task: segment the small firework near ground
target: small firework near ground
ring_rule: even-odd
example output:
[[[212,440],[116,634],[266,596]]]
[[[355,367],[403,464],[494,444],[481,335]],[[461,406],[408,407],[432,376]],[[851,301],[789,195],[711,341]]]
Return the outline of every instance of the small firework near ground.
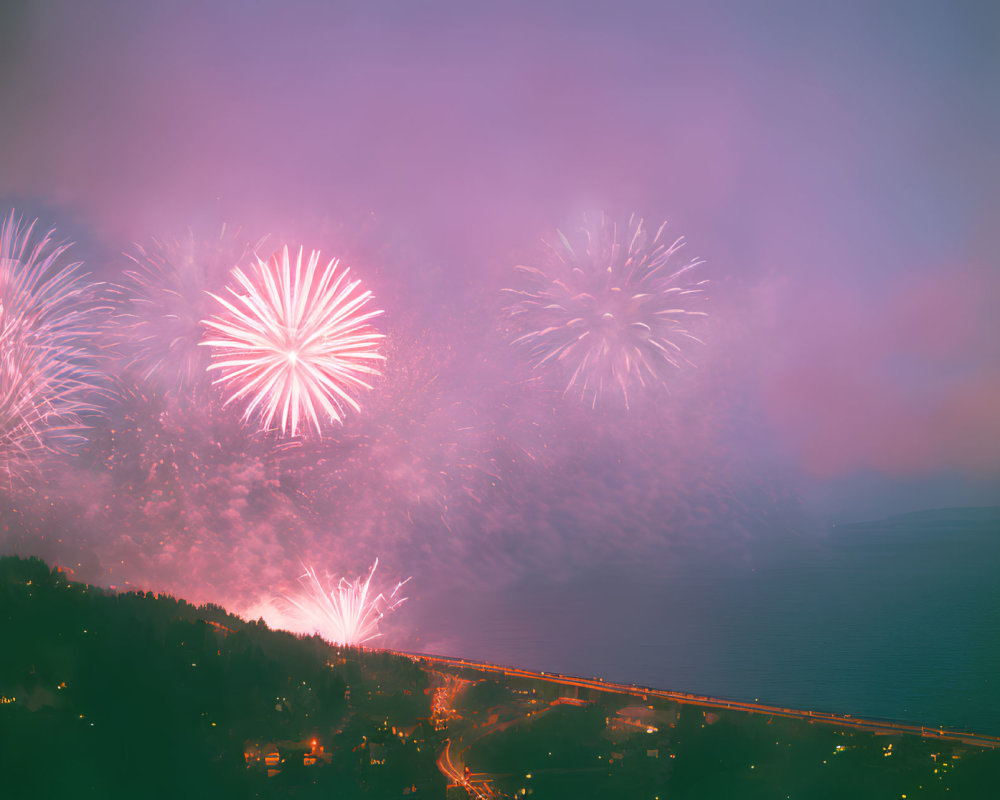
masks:
[[[79,263],[68,263],[65,254],[70,245],[54,241],[54,229],[36,236],[35,222],[23,223],[12,210],[0,228],[0,472],[6,484],[32,471],[40,455],[65,451],[81,440],[81,415],[93,409],[92,401],[97,391],[93,361],[85,345],[95,337],[93,286],[86,279]]]
[[[258,258],[248,273],[237,267],[232,274],[237,287],[227,286],[228,297],[213,295],[221,307],[218,314],[203,321],[210,333],[202,343],[212,349],[212,363],[208,369],[220,371],[218,382],[228,391],[228,404],[246,401],[244,420],[258,416],[265,431],[276,427],[282,436],[296,436],[305,422],[321,435],[324,421],[341,423],[348,410],[361,411],[356,395],[371,388],[369,381],[380,373],[376,365],[384,359],[378,348],[384,336],[373,329],[369,321],[383,312],[367,309],[372,292],[359,290],[360,280],[348,280],[349,268],[340,268],[336,258],[321,268],[319,251],[311,251],[305,264],[301,247],[292,265],[287,246],[267,262]]]
[[[301,591],[282,596],[280,605],[287,606],[287,615],[296,627],[306,627],[331,642],[347,645],[363,644],[380,636],[378,625],[384,617],[401,606],[408,598],[399,596],[400,590],[411,578],[401,581],[387,594],[375,591],[371,585],[378,563],[377,558],[365,578],[359,577],[352,581],[342,577],[337,580],[328,575],[321,581],[314,567],[305,567],[305,573],[300,577]]]
[[[534,370],[555,373],[564,383],[564,392],[595,408],[619,399],[628,407],[636,393],[667,387],[672,371],[690,362],[684,351],[687,345],[701,341],[687,329],[691,321],[706,314],[695,307],[703,297],[705,280],[691,283],[691,273],[703,262],[697,259],[684,261],[678,256],[685,240],[666,236],[666,222],[652,236],[642,219],[634,216],[621,228],[606,216],[595,222],[587,221],[574,242],[558,230],[556,244],[545,243],[549,252],[543,266],[516,266],[523,286],[506,290],[516,301],[507,309],[516,332],[512,343],[525,351]]]

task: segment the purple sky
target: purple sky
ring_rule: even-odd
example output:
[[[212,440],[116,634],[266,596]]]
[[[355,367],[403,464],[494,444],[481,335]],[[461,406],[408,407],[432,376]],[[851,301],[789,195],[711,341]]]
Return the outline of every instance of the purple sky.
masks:
[[[446,572],[510,574],[522,565],[569,575],[607,559],[670,559],[692,545],[739,552],[750,538],[919,508],[1000,503],[1000,101],[1000,13],[995,4],[804,3],[247,3],[7,2],[0,13],[0,205],[37,214],[79,242],[76,254],[101,278],[113,278],[130,243],[233,224],[292,243],[354,254],[380,299],[390,340],[413,369],[382,402],[387,416],[411,401],[419,418],[466,414],[483,433],[465,464],[484,454],[496,433],[538,449],[533,474],[515,465],[475,511],[458,510],[447,533],[435,522],[379,523],[375,489],[337,518],[337,542],[357,536],[356,565],[377,548],[396,573],[426,564]],[[594,210],[670,221],[712,282],[705,346],[693,354],[699,371],[680,375],[673,396],[624,419],[586,413],[556,398],[528,393],[496,321],[512,266],[537,254],[540,238]],[[175,550],[222,561],[220,519],[228,520],[264,583],[290,570],[279,554],[287,525],[304,513],[285,498],[250,514],[243,498],[206,511],[204,525],[220,538]],[[433,440],[389,450],[394,487],[430,479],[441,447],[436,420],[421,429]],[[165,581],[177,569],[168,542],[145,567],[136,581]],[[66,502],[81,510],[92,500],[76,479],[63,478]],[[147,534],[113,551],[123,563],[149,544]],[[321,553],[323,518],[298,545]],[[245,466],[230,465],[226,492],[246,484]],[[429,393],[420,372],[444,376]],[[73,514],[101,524],[93,509]]]

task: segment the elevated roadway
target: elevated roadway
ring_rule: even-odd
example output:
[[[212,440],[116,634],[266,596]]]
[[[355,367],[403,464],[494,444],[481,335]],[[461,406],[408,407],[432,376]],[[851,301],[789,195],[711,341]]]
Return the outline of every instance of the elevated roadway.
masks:
[[[645,699],[652,697],[704,707],[738,710],[750,713],[807,720],[812,723],[851,728],[881,735],[903,734],[960,743],[965,745],[989,749],[1000,749],[1000,736],[983,735],[937,727],[930,727],[894,721],[864,718],[807,710],[793,709],[752,702],[746,702],[651,688],[545,672],[536,672],[518,668],[444,656],[388,651],[433,668],[449,667],[455,669],[469,669],[599,691],[629,695]]]

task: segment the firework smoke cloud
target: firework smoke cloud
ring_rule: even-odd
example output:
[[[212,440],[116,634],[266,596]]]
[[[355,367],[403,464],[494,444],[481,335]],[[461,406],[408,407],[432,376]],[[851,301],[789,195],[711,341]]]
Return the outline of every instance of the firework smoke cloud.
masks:
[[[37,221],[25,224],[11,211],[0,229],[0,472],[9,483],[33,470],[42,454],[65,452],[82,439],[81,415],[93,409],[92,401],[97,390],[93,359],[85,347],[96,333],[93,287],[81,272],[81,263],[66,263],[65,254],[70,244],[54,242],[54,229],[42,235],[34,234]]]
[[[210,332],[202,343],[212,349],[211,369],[220,371],[218,382],[228,390],[227,404],[246,401],[244,420],[259,414],[264,431],[277,426],[281,435],[296,436],[305,419],[317,434],[322,434],[322,418],[341,423],[349,408],[359,412],[358,392],[372,389],[369,380],[380,373],[375,365],[384,359],[378,348],[384,336],[374,330],[368,322],[383,312],[366,308],[372,298],[371,291],[359,291],[360,280],[348,280],[349,268],[340,269],[336,258],[321,269],[319,251],[312,251],[304,265],[301,247],[293,265],[287,247],[266,262],[258,258],[249,275],[238,267],[231,272],[238,288],[228,287],[229,298],[212,295],[221,307],[219,313],[203,322]]]
[[[672,371],[690,362],[685,354],[685,345],[701,342],[688,328],[691,321],[706,314],[692,306],[702,298],[706,281],[690,282],[690,273],[703,262],[697,259],[679,262],[678,254],[684,244],[683,238],[667,239],[665,222],[652,237],[643,220],[634,215],[623,229],[604,215],[597,224],[587,222],[575,242],[558,231],[556,244],[545,243],[549,254],[543,266],[516,266],[524,285],[506,291],[516,300],[508,310],[515,333],[512,344],[524,350],[534,370],[556,373],[564,382],[564,392],[595,408],[619,399],[628,407],[636,393],[667,387]]]

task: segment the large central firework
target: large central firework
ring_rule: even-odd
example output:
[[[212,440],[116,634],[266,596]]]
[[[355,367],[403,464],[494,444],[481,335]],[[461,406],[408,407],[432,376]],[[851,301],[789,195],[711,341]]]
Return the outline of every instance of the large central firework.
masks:
[[[305,419],[318,434],[322,433],[321,415],[331,422],[341,422],[349,409],[361,410],[355,395],[371,388],[368,380],[379,374],[376,364],[385,358],[378,352],[383,335],[375,331],[368,322],[382,311],[366,310],[372,296],[370,291],[359,291],[360,280],[348,280],[349,270],[333,260],[321,268],[319,251],[312,251],[304,264],[301,247],[293,265],[287,247],[266,262],[258,258],[249,274],[236,267],[231,273],[238,287],[228,287],[229,299],[212,294],[222,307],[221,313],[203,321],[211,333],[202,343],[212,348],[212,369],[221,372],[217,382],[229,389],[228,404],[247,399],[244,420],[258,414],[265,431],[276,427],[282,435],[296,436]]]
[[[594,408],[616,397],[624,400],[626,408],[637,391],[667,384],[669,372],[687,362],[682,345],[701,341],[688,330],[688,321],[706,314],[690,307],[691,301],[701,294],[707,281],[689,282],[689,273],[703,262],[696,259],[675,266],[675,257],[684,244],[683,238],[667,240],[663,224],[652,237],[641,219],[633,216],[623,229],[605,217],[584,227],[580,241],[573,243],[559,231],[556,245],[546,243],[550,254],[546,266],[516,266],[525,283],[522,288],[505,290],[517,299],[508,310],[516,332],[513,344],[525,349],[535,370],[554,370],[564,377],[566,395],[573,394]]]
[[[321,581],[313,567],[308,567],[300,579],[302,591],[282,597],[291,606],[292,616],[329,641],[340,644],[359,645],[380,636],[378,625],[385,615],[401,606],[407,598],[398,596],[400,590],[411,578],[399,582],[388,595],[381,593],[375,594],[370,585],[379,562],[377,558],[365,578],[358,577],[353,582],[341,577],[334,587],[332,579],[328,576],[325,583]]]

